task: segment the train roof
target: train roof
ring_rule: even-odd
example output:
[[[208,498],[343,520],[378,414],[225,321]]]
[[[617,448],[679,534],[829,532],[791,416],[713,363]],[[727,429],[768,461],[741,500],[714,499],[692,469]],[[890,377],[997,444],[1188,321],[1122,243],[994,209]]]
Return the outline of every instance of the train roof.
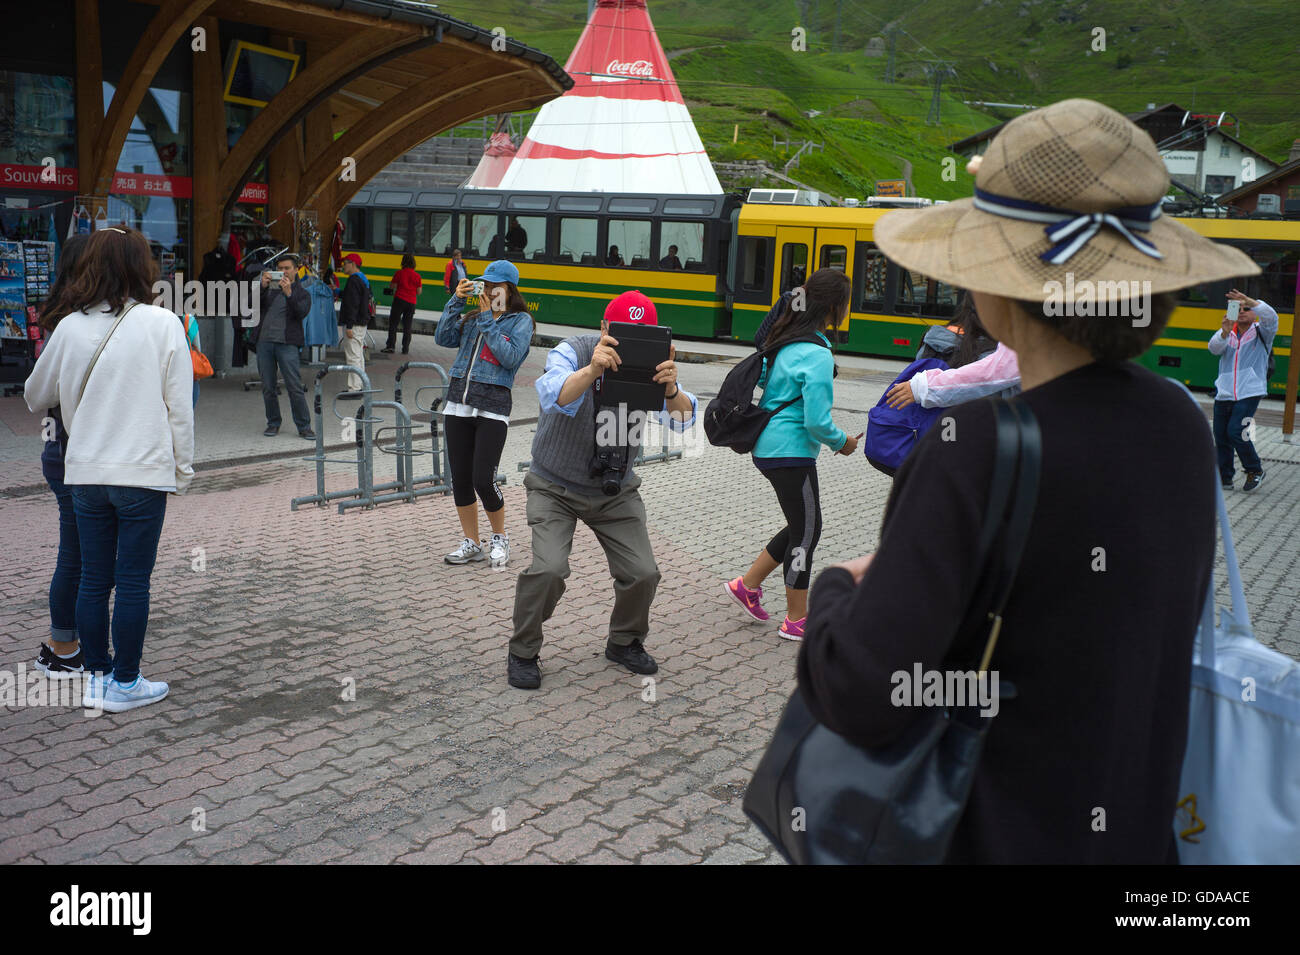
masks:
[[[471,188],[407,188],[382,186],[360,189],[347,205],[354,207],[401,208],[515,213],[520,214],[556,212],[651,215],[688,218],[721,218],[742,201],[740,196],[731,193],[719,195],[519,191]]]

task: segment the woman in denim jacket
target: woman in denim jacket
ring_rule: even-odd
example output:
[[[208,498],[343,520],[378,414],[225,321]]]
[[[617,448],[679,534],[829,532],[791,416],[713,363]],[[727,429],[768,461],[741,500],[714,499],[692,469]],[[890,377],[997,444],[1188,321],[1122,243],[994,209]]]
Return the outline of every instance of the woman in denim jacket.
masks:
[[[529,353],[534,324],[517,286],[519,274],[514,264],[503,260],[491,263],[481,279],[484,284],[479,311],[461,314],[474,285],[470,279],[461,279],[436,328],[435,343],[460,349],[449,373],[450,383],[443,413],[448,458],[454,499],[464,537],[459,547],[444,558],[449,565],[489,560],[492,567],[505,566],[509,557],[509,539],[505,529],[504,500],[494,481],[506,438],[512,403],[511,389],[516,373]],[[479,539],[477,500],[481,500],[493,533],[486,553]]]

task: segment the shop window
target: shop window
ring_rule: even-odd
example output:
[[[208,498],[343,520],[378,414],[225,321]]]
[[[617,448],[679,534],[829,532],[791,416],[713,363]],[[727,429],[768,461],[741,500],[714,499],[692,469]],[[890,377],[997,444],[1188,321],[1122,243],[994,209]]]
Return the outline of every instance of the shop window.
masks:
[[[650,268],[652,264],[651,251],[651,222],[643,220],[610,219],[608,226],[608,240],[603,263],[608,267]]]
[[[668,269],[683,269],[689,271],[703,271],[707,268],[705,253],[705,224],[701,222],[664,221],[661,225],[660,256],[659,268]],[[672,260],[675,254],[677,263]],[[676,253],[672,250],[676,245]]]
[[[560,218],[559,247],[557,261],[572,262],[579,264],[593,265],[598,263],[597,248],[597,220],[581,218]]]
[[[19,165],[41,165],[46,157],[53,157],[57,167],[72,170],[77,164],[75,149],[75,104],[72,78],[5,70],[0,70],[0,162]]]

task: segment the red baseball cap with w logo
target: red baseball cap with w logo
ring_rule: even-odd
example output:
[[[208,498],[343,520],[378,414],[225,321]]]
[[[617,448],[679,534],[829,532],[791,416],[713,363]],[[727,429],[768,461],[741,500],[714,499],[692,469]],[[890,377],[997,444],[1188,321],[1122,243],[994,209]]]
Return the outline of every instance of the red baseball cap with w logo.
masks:
[[[648,325],[657,325],[657,313],[654,303],[640,291],[630,290],[621,294],[611,301],[604,312],[604,319],[608,322],[625,322]]]

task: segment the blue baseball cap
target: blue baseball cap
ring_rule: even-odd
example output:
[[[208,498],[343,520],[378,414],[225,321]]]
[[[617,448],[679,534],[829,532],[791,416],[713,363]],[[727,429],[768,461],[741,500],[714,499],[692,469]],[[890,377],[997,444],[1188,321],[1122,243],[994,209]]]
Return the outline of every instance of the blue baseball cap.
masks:
[[[490,264],[481,277],[482,281],[498,283],[508,282],[517,286],[519,279],[519,273],[517,267],[508,260],[497,260]]]

